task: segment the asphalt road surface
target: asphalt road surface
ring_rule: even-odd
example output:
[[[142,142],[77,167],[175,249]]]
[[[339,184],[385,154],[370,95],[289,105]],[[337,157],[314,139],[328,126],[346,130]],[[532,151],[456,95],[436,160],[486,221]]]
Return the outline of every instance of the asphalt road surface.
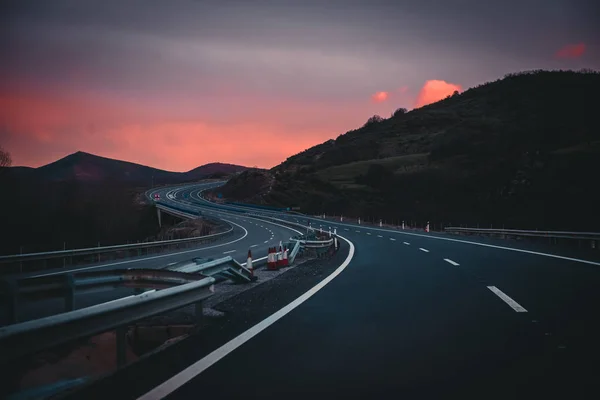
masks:
[[[178,262],[190,260],[197,257],[214,259],[230,256],[238,262],[246,264],[249,249],[252,253],[254,260],[266,257],[269,247],[278,246],[281,241],[287,241],[290,237],[298,235],[300,231],[280,224],[232,214],[219,214],[213,208],[205,211],[206,215],[222,219],[234,227],[233,235],[229,235],[212,243],[205,244],[186,249],[145,256],[135,257],[109,262],[48,271],[23,274],[14,276],[40,276],[70,272],[94,271],[111,269],[144,268],[159,269]],[[19,318],[20,322],[56,314],[64,311],[64,300],[59,298],[29,302],[20,302],[19,307]],[[82,308],[134,294],[134,290],[130,288],[101,288],[96,291],[80,294],[76,293],[74,305],[76,309]],[[6,307],[0,307],[0,325],[5,325],[8,319]],[[161,200],[165,198],[170,189],[159,189]],[[189,208],[199,210],[198,206]],[[201,189],[207,185],[199,185]]]
[[[200,335],[191,338],[203,350],[197,357],[184,363],[175,354],[173,359],[147,368],[160,369],[165,379],[137,382],[134,390],[127,390],[129,397],[146,399],[235,398],[447,398],[459,395],[471,398],[534,398],[564,396],[571,398],[596,398],[600,371],[599,319],[600,293],[600,263],[596,254],[564,252],[551,245],[514,243],[497,239],[474,239],[430,233],[397,231],[274,213],[266,213],[297,222],[312,221],[312,226],[335,227],[345,241],[346,254],[334,273],[289,305],[246,330],[230,341],[205,343]],[[246,216],[221,213],[222,217],[242,226],[249,234],[240,241],[217,250],[194,250],[216,253],[235,249],[240,252],[255,244],[264,254],[271,243],[286,239],[294,232],[280,226],[254,220]],[[201,199],[199,186],[165,190],[161,195],[171,194],[168,201],[218,216],[219,210]],[[122,392],[114,386],[115,395]]]

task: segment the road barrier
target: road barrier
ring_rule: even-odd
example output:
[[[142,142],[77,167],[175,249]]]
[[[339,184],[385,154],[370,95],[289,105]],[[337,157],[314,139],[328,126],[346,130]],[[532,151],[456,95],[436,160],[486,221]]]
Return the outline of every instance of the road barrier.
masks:
[[[90,263],[99,262],[103,259],[112,259],[149,254],[151,250],[157,250],[154,252],[176,248],[177,249],[205,243],[210,243],[233,234],[234,228],[231,225],[226,231],[213,234],[188,238],[108,246],[78,249],[74,249],[45,252],[0,256],[0,274],[22,273],[22,272],[64,267],[75,264],[82,263]],[[62,264],[54,265],[49,265],[48,261],[62,259]],[[38,263],[31,263],[38,260]]]
[[[64,298],[65,312],[73,311],[75,307],[75,295],[103,288],[126,287],[138,290],[143,289],[161,289],[197,281],[206,277],[205,275],[193,274],[175,271],[151,269],[116,269],[114,270],[91,271],[25,278],[7,279],[0,281],[0,296],[7,308],[8,324],[13,324],[19,322],[19,305],[23,302],[39,301],[54,298]]]
[[[190,274],[200,274],[207,276],[218,277],[231,280],[236,283],[247,283],[257,279],[248,268],[239,263],[230,256],[228,256],[214,260],[194,259],[190,262],[184,262],[168,266],[167,269],[173,271],[182,272]]]
[[[592,249],[598,247],[597,245],[600,241],[600,233],[594,232],[579,232],[557,231],[520,230],[512,229],[496,229],[474,228],[452,227],[445,227],[443,231],[450,233],[465,235],[482,235],[497,236],[502,238],[517,237],[524,237],[547,238],[551,240],[564,239],[582,241],[589,241]]]
[[[157,291],[152,291],[73,311],[8,326],[0,328],[0,365],[6,365],[10,362],[58,346],[77,340],[115,329],[117,333],[117,362],[120,367],[125,364],[126,327],[132,323],[156,315],[181,308],[196,303],[196,313],[202,312],[201,302],[211,296],[214,292],[215,277],[205,277],[200,280]]]

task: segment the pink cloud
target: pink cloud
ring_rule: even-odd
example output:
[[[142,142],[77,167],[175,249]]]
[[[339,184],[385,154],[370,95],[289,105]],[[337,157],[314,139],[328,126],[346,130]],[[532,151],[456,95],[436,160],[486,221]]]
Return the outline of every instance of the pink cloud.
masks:
[[[555,53],[555,57],[560,58],[580,58],[585,52],[586,46],[583,42],[578,44],[572,44],[564,46]]]
[[[380,103],[386,101],[389,97],[389,93],[384,91],[379,91],[371,96],[372,101],[376,103]]]
[[[460,85],[451,83],[441,80],[430,80],[426,81],[419,94],[415,103],[415,108],[421,107],[425,105],[430,104],[445,98],[449,95],[452,95],[454,91],[461,91],[462,89]]]
[[[398,90],[400,93],[405,94],[407,93],[409,89],[408,86],[403,86],[398,89]]]

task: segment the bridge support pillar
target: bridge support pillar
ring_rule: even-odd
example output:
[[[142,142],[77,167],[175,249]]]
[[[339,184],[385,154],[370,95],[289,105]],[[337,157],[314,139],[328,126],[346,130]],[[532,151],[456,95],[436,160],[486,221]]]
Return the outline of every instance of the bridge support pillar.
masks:
[[[159,227],[162,228],[161,216],[162,214],[161,215],[161,211],[158,207],[157,210],[157,212]]]

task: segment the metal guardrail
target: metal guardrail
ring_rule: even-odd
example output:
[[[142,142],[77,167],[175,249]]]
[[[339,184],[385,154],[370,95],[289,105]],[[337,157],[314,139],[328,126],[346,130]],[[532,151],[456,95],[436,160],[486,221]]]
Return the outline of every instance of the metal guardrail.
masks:
[[[445,232],[453,233],[498,235],[503,236],[524,236],[550,238],[563,239],[586,240],[591,240],[594,242],[600,239],[600,233],[592,232],[578,232],[556,231],[519,230],[511,229],[496,229],[474,228],[450,227],[444,227]]]
[[[122,286],[137,289],[147,288],[159,289],[194,282],[207,277],[199,274],[191,274],[177,271],[150,269],[114,269],[116,270],[92,271],[61,274],[37,277],[10,279],[1,281],[0,296],[7,308],[8,313],[8,323],[13,324],[19,322],[19,304],[24,300],[28,301],[43,300],[51,298],[64,298],[65,304],[65,312],[73,311],[75,307],[75,295],[103,287],[112,287]]]
[[[300,241],[296,241],[292,250],[290,253],[289,258],[289,263],[292,265],[301,248],[301,246]]]
[[[33,253],[0,256],[0,264],[18,264],[18,266],[11,271],[7,268],[3,267],[0,273],[13,273],[18,271],[23,272],[23,263],[34,261],[58,259],[63,258],[63,268],[67,263],[67,258],[71,259],[75,257],[99,255],[110,253],[115,253],[137,251],[135,255],[140,256],[143,249],[149,250],[149,249],[184,245],[188,245],[194,243],[204,243],[211,242],[229,235],[233,233],[234,229],[231,225],[226,231],[213,234],[188,238],[128,244],[88,248],[75,249]],[[45,269],[46,264],[40,269]]]
[[[206,276],[216,276],[234,281],[238,283],[247,283],[256,280],[251,271],[229,256],[227,256],[222,258],[208,261],[200,259],[195,259],[190,262],[186,262],[173,265],[166,267],[170,270],[190,274],[197,274],[199,273]]]
[[[298,242],[299,242],[301,246],[302,246],[306,248],[326,248],[331,246],[334,242],[334,238],[331,239],[323,241],[313,241],[303,240],[291,239]]]
[[[124,327],[133,322],[180,308],[192,304],[200,305],[201,313],[201,302],[213,294],[215,278],[206,277],[201,280],[158,291],[152,291],[73,311],[8,326],[0,328],[0,364],[5,364],[11,361],[34,354],[43,350],[117,328],[117,355],[118,365],[124,365],[125,358],[126,333]]]

